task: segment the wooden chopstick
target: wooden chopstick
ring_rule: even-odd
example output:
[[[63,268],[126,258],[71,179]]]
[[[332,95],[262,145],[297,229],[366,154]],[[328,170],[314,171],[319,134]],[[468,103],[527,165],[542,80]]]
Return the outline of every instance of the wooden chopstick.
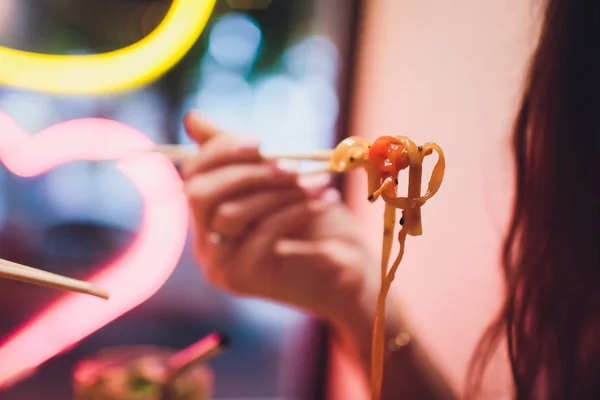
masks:
[[[310,153],[288,153],[268,155],[263,155],[263,159],[264,158],[268,160],[289,160],[308,161],[312,161],[329,162],[331,158],[332,151],[328,150],[323,151],[318,151]]]
[[[301,171],[299,174],[304,176],[309,175],[311,175],[332,174],[333,175],[342,173],[342,171],[338,171],[331,168],[327,165],[322,167]]]
[[[176,163],[180,163],[188,160],[196,154],[198,146],[192,145],[184,145],[164,144],[160,144],[162,145],[157,145],[150,151],[161,154],[167,157],[171,162]]]
[[[9,261],[0,258],[0,278],[5,278],[28,283],[40,286],[80,293],[86,294],[105,299],[109,299],[109,295],[107,291],[90,283],[70,278]]]
[[[154,147],[152,151],[165,155],[174,163],[181,162],[193,157],[197,150],[197,146],[193,145],[184,145],[162,144]],[[285,160],[312,161],[329,162],[333,151],[329,150],[325,150],[308,153],[296,153],[264,155],[262,156],[267,160]]]

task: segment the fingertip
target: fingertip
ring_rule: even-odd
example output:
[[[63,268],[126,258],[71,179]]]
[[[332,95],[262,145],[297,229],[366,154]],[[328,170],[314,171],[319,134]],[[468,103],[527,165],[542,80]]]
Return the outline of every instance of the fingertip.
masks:
[[[192,131],[196,130],[195,129],[195,122],[200,119],[200,115],[198,111],[194,110],[190,110],[184,115],[183,119],[183,123],[185,128],[189,135]]]
[[[206,119],[196,110],[191,110],[183,117],[183,125],[189,137],[201,145],[208,140],[221,133],[215,126]]]
[[[188,161],[188,162],[181,165],[180,168],[180,175],[182,179],[184,182],[190,179],[192,175],[192,173],[194,169],[194,162],[192,161]]]
[[[238,151],[259,154],[261,142],[259,138],[251,136],[245,136],[239,137],[236,141],[236,146]]]
[[[192,110],[185,114],[183,121],[183,125],[186,132],[188,136],[192,139],[197,141],[199,136],[198,122],[200,118],[198,111]]]
[[[311,190],[324,188],[328,186],[331,182],[331,175],[323,173],[321,174],[317,174],[301,175],[298,180],[299,185],[303,188],[307,190]]]
[[[184,122],[189,120],[192,119],[196,118],[200,115],[199,111],[195,109],[190,109],[184,116]]]

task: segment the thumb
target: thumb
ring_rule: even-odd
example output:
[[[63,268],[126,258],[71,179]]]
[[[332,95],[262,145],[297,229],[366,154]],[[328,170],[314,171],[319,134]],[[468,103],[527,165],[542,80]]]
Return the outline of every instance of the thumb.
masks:
[[[227,135],[200,115],[197,111],[190,111],[185,116],[183,120],[184,127],[190,138],[201,145],[213,138],[220,135]]]

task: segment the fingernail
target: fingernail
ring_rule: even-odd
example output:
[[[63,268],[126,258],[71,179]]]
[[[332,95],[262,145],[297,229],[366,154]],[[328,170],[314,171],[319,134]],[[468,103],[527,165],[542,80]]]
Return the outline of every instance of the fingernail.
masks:
[[[300,176],[299,181],[299,185],[303,188],[310,191],[315,189],[322,188],[330,184],[331,178],[329,174],[322,173],[324,174],[314,174],[304,175]]]
[[[322,198],[322,200],[327,204],[332,204],[339,203],[341,200],[341,193],[335,188],[329,188],[323,193]]]
[[[189,111],[188,111],[185,117],[187,119],[191,119],[195,121],[199,120],[200,118],[200,113],[198,110],[194,109],[193,109]]]
[[[299,167],[299,162],[294,160],[289,160],[279,159],[281,160],[277,160],[273,161],[273,165],[274,165],[278,168],[288,171],[298,171]]]
[[[315,186],[317,187],[306,188],[302,188],[303,192],[310,198],[320,198],[322,197],[324,192],[328,188],[325,186]]]

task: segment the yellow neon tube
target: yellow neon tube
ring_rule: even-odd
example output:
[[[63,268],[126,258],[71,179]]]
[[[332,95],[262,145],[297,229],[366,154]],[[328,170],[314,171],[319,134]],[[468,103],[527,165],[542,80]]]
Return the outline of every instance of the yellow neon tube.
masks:
[[[164,19],[156,29],[143,39],[131,45],[115,51],[91,55],[50,55],[21,51],[0,46],[0,85],[4,85],[37,91],[60,94],[100,94],[124,91],[152,82],[174,66],[189,50],[201,34],[213,10],[216,0],[174,0],[170,9]]]

